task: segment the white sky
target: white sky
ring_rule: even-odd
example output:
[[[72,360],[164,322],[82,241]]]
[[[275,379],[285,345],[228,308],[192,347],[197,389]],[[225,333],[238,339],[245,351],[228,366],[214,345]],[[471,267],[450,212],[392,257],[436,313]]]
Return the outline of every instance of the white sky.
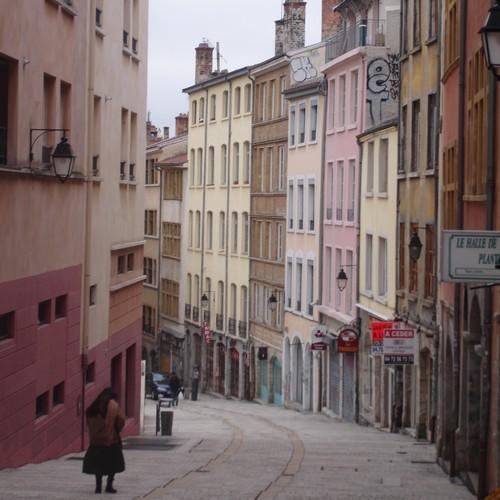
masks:
[[[182,93],[182,89],[194,84],[194,69],[195,47],[206,37],[214,47],[216,42],[220,42],[220,51],[222,55],[221,68],[231,71],[248,65],[252,65],[274,56],[274,21],[280,19],[283,0],[150,0],[149,7],[148,107],[152,122],[161,129],[165,126],[170,126],[170,137],[175,134],[174,117],[181,112],[187,112],[187,96]],[[321,0],[308,0],[306,11],[306,44],[310,45],[319,41],[321,37]]]

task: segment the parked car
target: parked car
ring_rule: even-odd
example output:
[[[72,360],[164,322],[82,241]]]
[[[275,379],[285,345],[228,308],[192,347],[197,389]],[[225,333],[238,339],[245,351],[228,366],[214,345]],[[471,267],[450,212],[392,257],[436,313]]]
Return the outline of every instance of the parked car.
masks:
[[[151,384],[151,395],[154,400],[158,400],[160,396],[161,397],[166,398],[171,398],[173,397],[171,389],[169,383],[169,379],[168,375],[163,373],[157,372],[152,372],[150,380]]]

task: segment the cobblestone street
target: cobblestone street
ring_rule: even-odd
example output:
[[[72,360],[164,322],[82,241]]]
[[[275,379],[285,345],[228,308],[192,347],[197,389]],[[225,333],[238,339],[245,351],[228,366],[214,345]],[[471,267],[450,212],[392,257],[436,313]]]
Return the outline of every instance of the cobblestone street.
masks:
[[[154,499],[317,499],[473,499],[464,486],[453,484],[435,463],[434,447],[402,435],[385,433],[375,429],[338,421],[323,415],[304,414],[280,408],[203,396],[199,402],[183,401],[174,411],[173,437],[154,438],[154,403],[148,399],[144,436],[125,440],[126,472],[117,476],[115,483],[118,493],[114,498],[123,499],[145,498]],[[38,498],[51,499],[95,498],[93,477],[81,474],[82,453],[39,464],[28,465],[20,468],[0,471],[0,496],[1,500]]]

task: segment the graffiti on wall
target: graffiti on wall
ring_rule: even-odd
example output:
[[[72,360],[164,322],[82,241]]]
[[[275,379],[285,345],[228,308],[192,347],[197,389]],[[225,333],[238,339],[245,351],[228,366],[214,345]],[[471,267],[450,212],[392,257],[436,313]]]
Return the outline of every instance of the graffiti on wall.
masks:
[[[396,54],[388,54],[386,58],[375,58],[369,62],[367,70],[367,100],[372,124],[380,123],[384,120],[385,114],[385,108],[392,104],[395,104],[399,96],[399,82],[400,78],[399,65],[399,56]]]
[[[294,81],[299,83],[303,82],[308,79],[314,78],[318,76],[318,72],[311,62],[309,56],[301,56],[291,60],[292,72]]]

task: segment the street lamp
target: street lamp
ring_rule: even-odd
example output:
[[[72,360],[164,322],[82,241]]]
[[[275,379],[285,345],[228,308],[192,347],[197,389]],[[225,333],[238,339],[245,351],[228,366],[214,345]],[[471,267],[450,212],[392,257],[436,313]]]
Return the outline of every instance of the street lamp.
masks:
[[[414,231],[409,244],[409,250],[410,258],[414,261],[418,260],[421,254],[422,246],[423,246],[421,241],[416,231]]]
[[[51,165],[55,174],[61,182],[65,182],[71,175],[74,167],[76,157],[66,136],[67,129],[30,129],[29,167],[32,169],[33,153],[33,148],[38,139],[44,135],[51,132],[63,132],[63,136],[51,155]],[[34,132],[41,132],[33,139]]]
[[[201,307],[205,309],[209,307],[209,299],[206,294],[207,293],[203,293],[202,297],[201,298]]]
[[[341,292],[345,289],[347,284],[348,278],[343,268],[341,267],[336,279],[337,279],[337,286],[340,292]]]
[[[271,312],[275,312],[277,308],[277,299],[273,292],[268,300],[268,306]]]
[[[496,5],[490,8],[489,13],[484,26],[482,27],[480,31],[482,38],[486,61],[488,67],[495,75],[498,80],[500,80],[500,73],[499,75],[500,67],[500,5],[498,0],[497,0]]]

